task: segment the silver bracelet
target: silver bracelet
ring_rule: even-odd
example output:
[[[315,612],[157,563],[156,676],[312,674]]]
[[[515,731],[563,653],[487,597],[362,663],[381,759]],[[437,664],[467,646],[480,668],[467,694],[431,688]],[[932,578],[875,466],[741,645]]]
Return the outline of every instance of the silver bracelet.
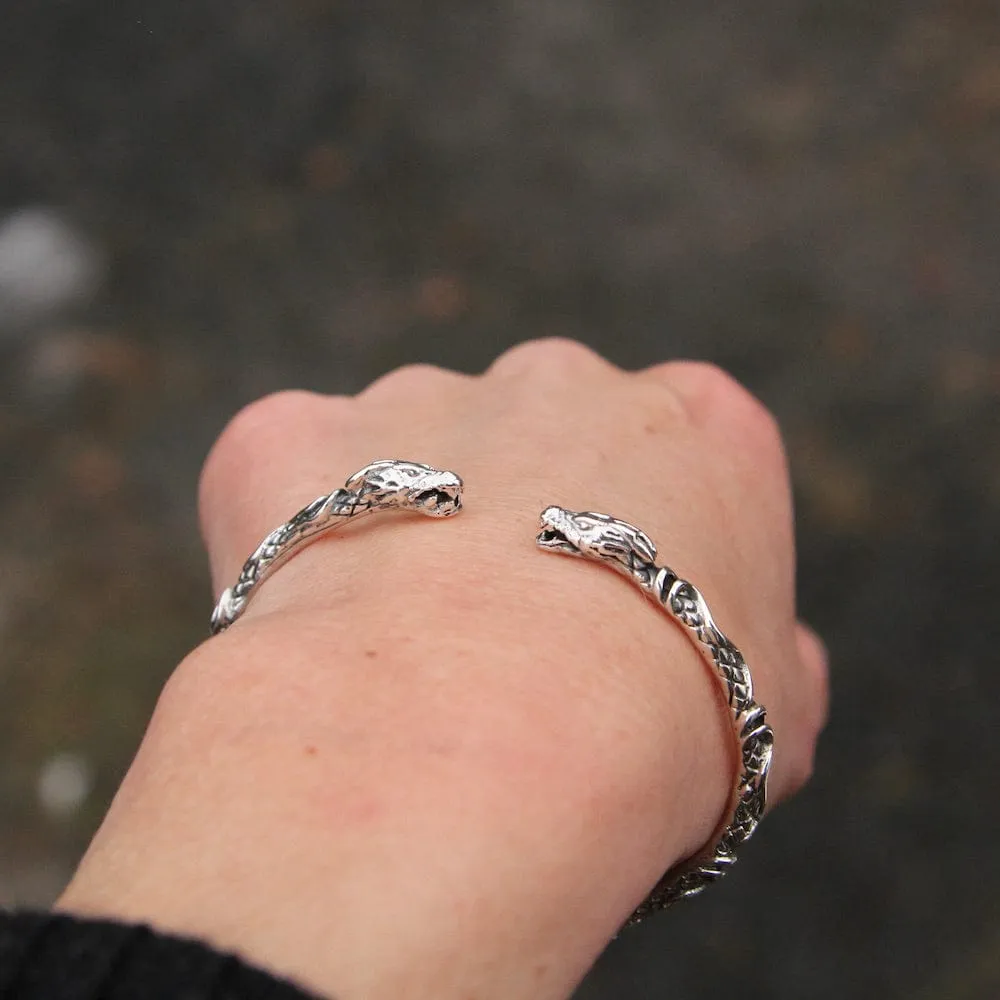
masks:
[[[246,561],[235,585],[223,592],[211,616],[211,633],[216,634],[231,626],[242,614],[253,592],[277,566],[319,534],[339,527],[351,520],[375,511],[395,508],[415,511],[431,517],[448,517],[461,511],[463,482],[455,473],[419,463],[397,460],[378,460],[364,467],[349,478],[343,488],[319,497],[269,534]]]
[[[738,648],[717,627],[701,592],[668,568],[655,565],[656,549],[649,537],[633,525],[602,513],[574,512],[553,505],[542,512],[537,544],[548,551],[598,560],[620,571],[668,611],[711,664],[725,691],[740,752],[741,763],[731,802],[731,820],[713,837],[706,849],[668,871],[626,922],[627,927],[683,898],[696,895],[723,875],[735,862],[737,848],[752,836],[765,809],[767,779],[773,752],[773,732],[765,720],[765,709],[754,701],[750,670]]]

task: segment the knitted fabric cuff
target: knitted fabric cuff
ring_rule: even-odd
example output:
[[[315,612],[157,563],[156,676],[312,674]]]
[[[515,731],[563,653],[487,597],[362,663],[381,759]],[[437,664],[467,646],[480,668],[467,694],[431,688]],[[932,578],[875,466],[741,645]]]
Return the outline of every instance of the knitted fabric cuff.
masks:
[[[186,1000],[310,1000],[310,995],[285,982],[249,965],[234,955],[220,953],[197,941],[161,934],[146,926],[77,918],[66,914],[0,911],[0,998],[7,1000],[172,1000],[182,997]]]

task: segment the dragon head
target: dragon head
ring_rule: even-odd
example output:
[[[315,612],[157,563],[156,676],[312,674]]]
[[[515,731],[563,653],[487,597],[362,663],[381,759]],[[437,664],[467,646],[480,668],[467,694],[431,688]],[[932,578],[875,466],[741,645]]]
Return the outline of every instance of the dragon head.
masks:
[[[368,465],[353,475],[344,486],[348,489],[357,492],[359,498],[374,507],[403,507],[434,517],[447,517],[458,513],[462,507],[463,480],[455,473],[419,463],[400,460],[379,460]]]
[[[655,560],[656,550],[650,538],[635,526],[602,513],[586,512],[575,512],[556,506],[549,506],[540,515],[541,529],[536,539],[538,546],[544,549],[568,555],[586,557],[610,563],[624,572],[631,573],[637,561],[649,564]]]

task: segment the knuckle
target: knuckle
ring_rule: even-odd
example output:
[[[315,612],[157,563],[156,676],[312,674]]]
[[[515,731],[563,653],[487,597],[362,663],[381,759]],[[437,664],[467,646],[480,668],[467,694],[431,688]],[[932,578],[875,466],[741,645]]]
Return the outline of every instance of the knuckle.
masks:
[[[285,427],[303,419],[327,398],[304,390],[282,390],[263,397],[244,406],[231,418],[219,437],[219,441],[253,439],[277,426]]]
[[[733,376],[716,364],[708,362],[693,361],[675,363],[674,374],[677,385],[694,417],[700,422],[718,421],[730,428],[738,427],[744,440],[754,442],[760,449],[783,454],[784,450],[782,434],[777,420],[765,404]]]
[[[539,373],[548,374],[578,371],[582,368],[608,367],[608,362],[590,347],[569,338],[559,337],[547,337],[518,343],[498,356],[490,367],[490,372],[508,371],[522,373]]]
[[[325,420],[346,402],[342,397],[330,397],[303,390],[281,390],[258,399],[244,406],[231,418],[217,438],[203,464],[199,485],[199,495],[203,504],[207,494],[211,493],[220,482],[224,483],[256,456],[268,453],[272,447],[281,447],[294,433],[294,429],[323,412]]]
[[[640,409],[640,416],[646,417],[646,427],[655,429],[666,421],[672,426],[684,426],[690,421],[690,414],[684,398],[668,380],[656,379],[640,379],[630,389],[630,397]]]
[[[728,372],[715,363],[703,361],[682,361],[671,364],[672,374],[686,396],[704,408],[744,406],[753,398],[747,389]]]
[[[429,363],[409,363],[396,368],[376,378],[357,397],[363,399],[386,394],[399,394],[404,395],[410,392],[421,391],[433,386],[439,386],[443,383],[461,380],[465,377],[454,371]]]

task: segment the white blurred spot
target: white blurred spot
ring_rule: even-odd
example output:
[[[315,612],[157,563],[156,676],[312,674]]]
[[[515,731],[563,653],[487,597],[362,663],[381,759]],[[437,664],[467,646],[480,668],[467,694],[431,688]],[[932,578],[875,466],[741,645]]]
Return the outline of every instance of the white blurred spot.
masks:
[[[51,816],[58,819],[67,818],[79,809],[91,791],[93,779],[92,770],[87,761],[76,753],[61,753],[55,755],[48,760],[39,773],[37,792],[42,807]]]
[[[52,315],[92,295],[100,283],[102,269],[101,258],[98,249],[54,210],[46,207],[21,208],[0,221],[0,333],[8,333]]]

